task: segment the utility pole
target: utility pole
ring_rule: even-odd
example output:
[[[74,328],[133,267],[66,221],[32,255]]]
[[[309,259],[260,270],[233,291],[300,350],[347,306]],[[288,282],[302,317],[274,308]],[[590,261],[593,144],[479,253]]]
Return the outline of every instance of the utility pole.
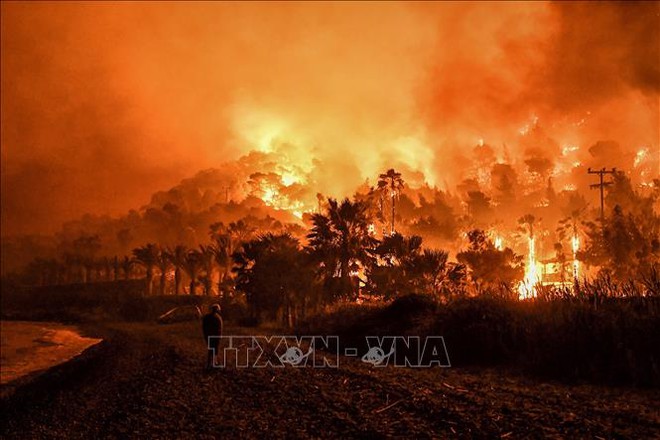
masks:
[[[391,201],[392,205],[391,220],[391,235],[393,236],[395,232],[395,192],[392,192]]]
[[[615,175],[616,171],[616,168],[612,168],[611,170],[607,170],[605,167],[600,170],[593,170],[590,168],[588,168],[588,174],[595,174],[599,175],[599,183],[590,185],[590,188],[594,189],[599,188],[600,190],[600,202],[601,220],[601,224],[604,224],[604,187],[612,185],[612,182],[604,182],[604,175],[609,174]]]

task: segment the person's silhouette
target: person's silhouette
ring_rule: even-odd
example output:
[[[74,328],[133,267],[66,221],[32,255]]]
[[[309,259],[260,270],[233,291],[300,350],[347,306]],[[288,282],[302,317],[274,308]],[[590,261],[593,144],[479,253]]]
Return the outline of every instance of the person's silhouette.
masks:
[[[209,313],[204,316],[202,320],[202,328],[208,351],[207,356],[206,368],[210,369],[214,366],[215,356],[218,351],[220,344],[220,336],[222,335],[223,325],[223,321],[221,315],[221,308],[219,304],[212,304],[209,309]]]

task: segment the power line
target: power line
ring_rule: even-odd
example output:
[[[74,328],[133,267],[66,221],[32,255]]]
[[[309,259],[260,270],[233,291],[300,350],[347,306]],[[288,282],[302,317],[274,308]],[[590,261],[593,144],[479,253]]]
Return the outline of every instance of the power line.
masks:
[[[604,221],[604,188],[613,184],[613,182],[605,182],[603,177],[607,174],[612,174],[613,176],[616,172],[616,168],[612,168],[611,170],[607,170],[605,167],[600,170],[593,170],[590,168],[588,168],[588,174],[595,174],[599,175],[599,183],[590,185],[590,188],[595,189],[597,188],[600,189],[600,201],[601,223],[605,222]]]

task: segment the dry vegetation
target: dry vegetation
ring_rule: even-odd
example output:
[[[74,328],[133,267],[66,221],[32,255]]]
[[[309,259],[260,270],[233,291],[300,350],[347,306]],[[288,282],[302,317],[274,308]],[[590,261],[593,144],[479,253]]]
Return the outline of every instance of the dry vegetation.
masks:
[[[374,368],[351,358],[342,358],[339,369],[286,368],[282,369],[224,369],[205,374],[202,370],[204,351],[196,324],[184,323],[164,327],[151,324],[116,324],[92,330],[106,341],[75,360],[55,368],[2,401],[2,438],[80,438],[107,437],[212,438],[236,436],[243,438],[373,437],[400,436],[423,438],[451,437],[482,438],[592,437],[597,438],[651,438],[660,430],[657,392],[589,386],[571,386],[529,379],[497,369],[434,368],[424,369]],[[229,327],[231,334],[245,330]]]

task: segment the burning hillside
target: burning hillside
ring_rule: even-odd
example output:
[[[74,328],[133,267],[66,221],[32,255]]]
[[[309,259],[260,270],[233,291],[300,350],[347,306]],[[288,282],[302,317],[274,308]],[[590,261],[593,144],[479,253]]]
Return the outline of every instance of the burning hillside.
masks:
[[[470,232],[483,230],[499,253],[509,249],[521,257],[520,295],[525,298],[538,283],[562,283],[591,274],[604,264],[603,244],[594,239],[598,220],[629,217],[653,219],[638,235],[656,234],[660,167],[658,4],[392,4],[376,9],[363,5],[289,5],[285,7],[219,4],[191,5],[120,4],[115,6],[3,4],[2,124],[3,274],[23,267],[34,258],[122,258],[144,243],[195,248],[229,225],[241,221],[254,234],[287,230],[305,244],[315,215],[327,211],[329,199],[349,198],[366,206],[372,236],[379,241],[397,234],[422,237],[424,248],[448,250],[451,262],[470,247]],[[267,51],[257,41],[270,41]]]
[[[197,437],[246,438],[311,437],[658,438],[657,393],[623,387],[660,386],[660,11],[660,2],[8,2],[0,4],[1,226],[0,312],[3,322],[2,367],[28,373],[0,388],[1,438]],[[103,341],[61,365],[37,363],[51,322],[81,322],[80,333]],[[6,320],[28,321],[18,326],[5,326]]]

